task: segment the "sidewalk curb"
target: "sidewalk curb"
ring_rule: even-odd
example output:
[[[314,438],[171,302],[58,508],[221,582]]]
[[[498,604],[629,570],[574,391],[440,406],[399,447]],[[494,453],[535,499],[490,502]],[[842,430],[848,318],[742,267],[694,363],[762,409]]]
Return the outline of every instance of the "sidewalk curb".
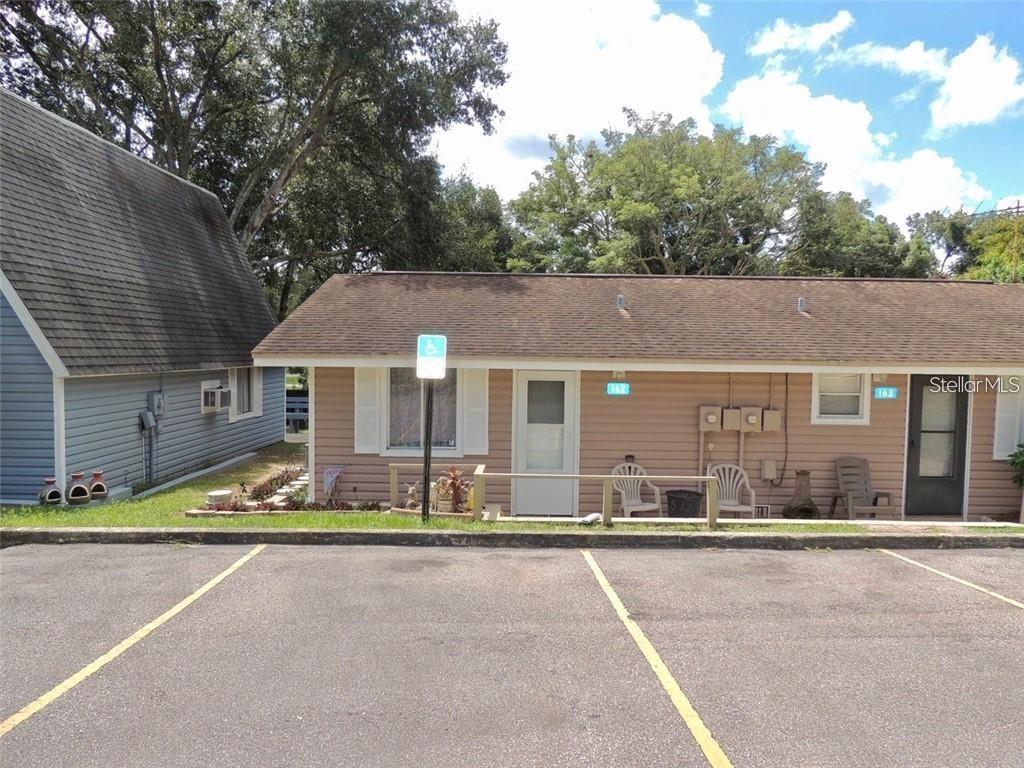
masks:
[[[862,549],[866,548],[915,549],[1024,548],[1024,535],[984,535],[862,533],[850,534],[730,532],[582,532],[455,531],[299,529],[133,528],[0,528],[0,548],[29,544],[153,544],[174,542],[193,544],[239,545],[272,544],[310,545],[441,546],[504,548],[651,548],[674,549],[713,548],[791,550],[810,549]]]

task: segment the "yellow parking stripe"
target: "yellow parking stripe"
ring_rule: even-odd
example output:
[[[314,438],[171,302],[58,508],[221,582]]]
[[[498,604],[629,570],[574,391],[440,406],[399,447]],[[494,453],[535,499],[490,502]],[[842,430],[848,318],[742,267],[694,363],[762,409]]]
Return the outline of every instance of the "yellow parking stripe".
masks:
[[[0,737],[4,736],[18,725],[37,713],[82,682],[192,604],[266,548],[266,544],[260,544],[197,590],[82,669],[5,720],[0,725]]]
[[[995,598],[1019,609],[1024,609],[1024,604],[981,586],[939,570],[909,558],[886,549],[879,548],[878,551],[899,559],[960,584]]]
[[[710,732],[645,634],[629,613],[592,555],[588,550],[580,550],[583,556],[618,615],[639,648],[708,761],[712,768],[732,768],[732,764]]]

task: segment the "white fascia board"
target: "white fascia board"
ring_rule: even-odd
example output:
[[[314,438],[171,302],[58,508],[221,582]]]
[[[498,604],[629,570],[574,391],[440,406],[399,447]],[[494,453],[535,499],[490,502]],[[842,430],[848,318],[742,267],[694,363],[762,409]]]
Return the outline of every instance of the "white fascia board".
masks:
[[[5,274],[0,269],[0,291],[10,304],[15,314],[55,376],[64,378],[70,374],[68,370],[34,319],[24,303]]]
[[[833,373],[838,372],[880,374],[988,375],[1024,375],[1024,365],[981,363],[943,363],[933,362],[915,363],[869,362],[847,363],[839,361],[773,361],[752,363],[728,361],[668,361],[612,359],[604,360],[593,359],[507,358],[462,357],[449,355],[447,362],[448,368],[464,368],[603,371],[622,370],[629,372],[661,372],[808,373]],[[255,355],[254,365],[268,367],[415,367],[415,354],[405,355],[349,357],[335,356],[293,356]]]

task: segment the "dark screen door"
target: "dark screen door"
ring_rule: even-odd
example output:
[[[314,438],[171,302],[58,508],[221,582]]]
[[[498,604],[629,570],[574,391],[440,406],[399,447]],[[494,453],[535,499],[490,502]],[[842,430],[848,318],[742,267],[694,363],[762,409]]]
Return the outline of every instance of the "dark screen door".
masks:
[[[962,385],[963,377],[915,375],[911,377],[907,479],[907,515],[928,516],[961,516],[963,499],[966,450],[968,395]]]

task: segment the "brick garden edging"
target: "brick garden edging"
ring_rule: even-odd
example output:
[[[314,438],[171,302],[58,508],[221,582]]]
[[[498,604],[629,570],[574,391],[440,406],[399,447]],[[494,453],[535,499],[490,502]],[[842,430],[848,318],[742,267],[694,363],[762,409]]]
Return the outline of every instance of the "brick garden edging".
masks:
[[[677,549],[710,548],[789,550],[811,549],[862,549],[866,548],[913,549],[1024,548],[1024,535],[980,534],[853,533],[849,534],[732,532],[618,532],[570,531],[534,532],[500,531],[295,529],[199,528],[35,528],[0,528],[0,548],[26,544],[67,544],[82,543],[147,544],[176,542],[198,544],[242,544],[433,546],[536,548],[660,548]]]

